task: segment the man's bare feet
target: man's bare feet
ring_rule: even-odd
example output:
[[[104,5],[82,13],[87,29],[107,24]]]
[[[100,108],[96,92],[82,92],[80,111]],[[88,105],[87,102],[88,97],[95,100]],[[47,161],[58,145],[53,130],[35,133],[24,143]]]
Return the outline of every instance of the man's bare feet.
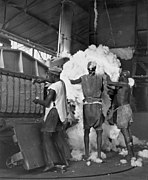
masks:
[[[57,171],[61,173],[63,173],[67,171],[67,166],[65,165],[56,165]]]
[[[43,170],[43,172],[54,171],[56,170],[56,167],[53,165],[49,165],[51,166],[46,166]]]
[[[87,155],[83,155],[82,158],[82,160],[87,161],[89,160],[89,156]]]

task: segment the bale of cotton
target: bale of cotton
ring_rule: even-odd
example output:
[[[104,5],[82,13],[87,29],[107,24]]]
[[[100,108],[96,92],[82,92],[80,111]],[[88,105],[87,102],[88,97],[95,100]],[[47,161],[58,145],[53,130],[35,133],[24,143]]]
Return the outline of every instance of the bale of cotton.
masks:
[[[123,156],[124,156],[124,157],[128,155],[128,153],[127,149],[122,148],[120,152],[118,153]]]
[[[102,139],[102,148],[107,151],[111,151],[111,150],[116,152],[120,150],[119,149],[118,147],[126,147],[124,138],[120,130],[121,129],[118,129],[116,125],[111,125],[106,121],[105,121],[102,126],[103,130]],[[111,141],[108,139],[112,139]]]
[[[107,137],[113,139],[117,139],[117,137],[119,136],[120,128],[119,130],[115,124],[113,125],[109,125],[109,124],[106,120],[104,124],[103,122],[103,133],[106,134]]]
[[[128,78],[129,83],[128,81],[128,84],[131,86],[129,87],[133,87],[135,83],[135,80],[132,78]]]
[[[144,158],[148,158],[148,150],[146,149],[143,150],[138,152],[138,154],[139,156]]]
[[[117,57],[121,57],[120,58],[125,60],[129,60],[133,58],[133,55],[135,51],[133,47],[128,47],[124,48],[114,48],[110,49],[111,52],[117,55]]]
[[[97,163],[102,163],[103,161],[104,160],[101,160],[106,158],[106,156],[102,151],[101,153],[101,157],[102,159],[98,158],[97,156],[97,152],[91,152],[89,159],[90,160]]]
[[[67,134],[69,138],[68,140],[70,145],[72,148],[72,149],[77,150],[79,150],[83,152],[84,150],[84,145],[83,138],[84,134],[83,129],[83,125],[82,121],[79,121],[76,125],[72,127],[67,130]]]
[[[78,161],[82,160],[83,152],[77,149],[78,150],[73,149],[71,153],[72,157],[73,162],[74,161]]]
[[[87,69],[87,65],[89,61],[94,61],[97,63],[97,67],[96,72],[100,74],[104,74],[105,73],[109,75],[111,80],[113,81],[117,81],[119,77],[120,71],[120,66],[121,66],[120,62],[117,58],[116,55],[110,52],[108,47],[100,45],[97,48],[95,45],[91,45],[84,51],[81,50],[76,53],[72,56],[70,57],[70,61],[66,62],[63,67],[63,70],[61,74],[61,80],[62,78],[65,82],[67,89],[68,93],[67,95],[69,99],[75,92],[77,96],[82,96],[82,94],[78,94],[74,91],[73,93],[72,90],[77,89],[75,90],[81,91],[81,86],[79,85],[75,85],[75,88],[74,86],[70,84],[69,79],[74,79],[78,78],[83,75],[88,73]]]
[[[89,61],[92,60],[96,62],[98,66],[97,67],[97,72],[101,74],[105,73],[109,75],[111,80],[113,81],[117,81],[120,73],[120,68],[121,64],[119,60],[118,60],[116,55],[110,52],[109,48],[106,46],[99,45],[97,48],[95,45],[90,45],[89,48],[84,51],[86,55],[86,59]]]
[[[67,93],[67,98],[70,100],[74,101],[76,106],[75,115],[76,119],[80,119],[77,125],[68,129],[67,132],[69,139],[69,143],[71,146],[73,150],[77,150],[83,152],[84,150],[84,146],[83,137],[84,133],[83,126],[83,110],[82,112],[83,106],[83,95],[82,91],[81,84],[75,85],[70,84],[70,79],[76,79],[83,75],[88,73],[87,69],[87,65],[89,61],[95,61],[97,64],[96,73],[102,75],[108,74],[111,80],[113,81],[117,81],[119,77],[120,71],[120,62],[117,58],[115,54],[111,53],[108,47],[100,45],[97,48],[95,45],[91,45],[84,51],[79,51],[69,58],[71,59],[63,65],[63,70],[61,74],[61,79],[65,82]],[[110,105],[110,100],[108,95],[106,91],[104,94],[103,100],[104,98],[103,105],[103,111],[105,115]],[[92,129],[90,136],[90,150],[96,150],[96,134]]]
[[[91,161],[87,161],[86,164],[88,166],[92,165],[91,164]]]
[[[120,162],[122,164],[126,164],[127,162],[127,160],[125,159],[121,159]]]
[[[133,136],[133,144],[136,145],[145,145],[146,143],[146,141],[145,140],[141,140],[135,136],[133,134],[132,138]]]
[[[123,134],[120,132],[119,133],[119,137],[118,135],[117,139],[113,139],[113,144],[114,142],[115,146],[126,147],[126,146]]]
[[[136,159],[134,156],[131,160],[131,166],[136,167],[142,167],[142,159],[140,158]]]

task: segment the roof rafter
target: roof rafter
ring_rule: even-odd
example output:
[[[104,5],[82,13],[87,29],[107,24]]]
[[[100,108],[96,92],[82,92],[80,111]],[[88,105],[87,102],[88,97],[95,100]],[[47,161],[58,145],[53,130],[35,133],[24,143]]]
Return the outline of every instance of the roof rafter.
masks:
[[[36,20],[44,25],[49,28],[49,27],[53,29],[58,35],[59,28],[55,26],[55,25],[48,22],[48,23],[44,20],[28,11],[27,8],[18,7],[17,5],[13,3],[13,4],[12,6],[9,2],[8,5],[14,8],[15,8],[20,11],[20,12],[15,15],[13,15],[15,16],[11,18],[9,22],[17,16],[21,14],[22,13],[24,13],[33,18],[36,19]],[[87,46],[86,42],[80,37],[79,36],[79,35],[73,33],[72,35],[72,39],[76,41],[85,46]],[[32,3],[31,3],[32,5],[34,4]],[[34,2],[37,0],[33,1]],[[8,24],[8,21],[7,22]]]
[[[82,9],[82,10],[88,14],[89,13],[85,8],[80,5],[81,4],[75,1],[76,0],[71,0],[71,2],[72,2],[77,6]]]
[[[9,5],[14,8],[18,9],[19,11],[19,12],[6,21],[4,21],[3,28],[4,30],[5,28],[5,26],[11,21],[19,15],[29,8],[30,8],[35,6],[40,2],[35,0],[33,1],[29,4],[27,5],[23,8],[19,7],[14,3],[8,1],[8,2],[4,0],[2,1],[4,1],[6,6]],[[6,14],[6,9],[5,12]]]
[[[25,45],[29,47],[34,48],[40,51],[45,52],[51,55],[56,56],[57,52],[49,48],[47,48],[39,44],[33,42],[27,39],[21,37],[9,32],[2,29],[0,29],[0,35],[3,37],[7,37],[5,38],[11,39],[15,41]]]

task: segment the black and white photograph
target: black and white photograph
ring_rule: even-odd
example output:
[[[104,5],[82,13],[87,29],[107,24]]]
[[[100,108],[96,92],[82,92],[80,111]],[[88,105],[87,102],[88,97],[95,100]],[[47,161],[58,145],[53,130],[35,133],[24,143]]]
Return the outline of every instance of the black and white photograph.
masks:
[[[148,180],[148,58],[148,0],[0,0],[0,180],[96,180]]]

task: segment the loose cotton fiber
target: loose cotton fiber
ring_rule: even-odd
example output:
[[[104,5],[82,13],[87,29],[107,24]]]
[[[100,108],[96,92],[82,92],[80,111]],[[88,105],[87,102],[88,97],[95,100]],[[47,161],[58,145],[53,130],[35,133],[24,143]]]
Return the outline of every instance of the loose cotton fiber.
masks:
[[[121,71],[121,64],[116,55],[111,52],[107,46],[98,45],[100,46],[91,45],[87,49],[83,51],[81,50],[71,56],[69,61],[64,64],[62,73],[61,74],[61,79],[65,82],[67,93],[67,99],[74,102],[76,107],[75,112],[75,118],[80,121],[74,126],[68,129],[67,132],[70,146],[72,147],[72,155],[75,160],[81,160],[84,153],[84,140],[83,135],[84,137],[83,120],[83,95],[81,85],[82,84],[74,85],[70,84],[70,79],[74,80],[85,74],[88,74],[87,65],[89,61],[95,61],[97,64],[96,73],[102,75],[103,77],[107,74],[113,82],[117,82]],[[103,124],[102,146],[105,150],[112,151],[118,151],[117,146],[121,146],[125,147],[125,144],[123,136],[120,131],[116,126],[111,126],[108,124]],[[96,133],[92,128],[90,135],[90,152],[95,154],[96,150]],[[104,115],[105,115],[110,106],[110,100],[106,90],[104,94],[104,101],[102,105]],[[113,139],[110,143],[109,138]]]

